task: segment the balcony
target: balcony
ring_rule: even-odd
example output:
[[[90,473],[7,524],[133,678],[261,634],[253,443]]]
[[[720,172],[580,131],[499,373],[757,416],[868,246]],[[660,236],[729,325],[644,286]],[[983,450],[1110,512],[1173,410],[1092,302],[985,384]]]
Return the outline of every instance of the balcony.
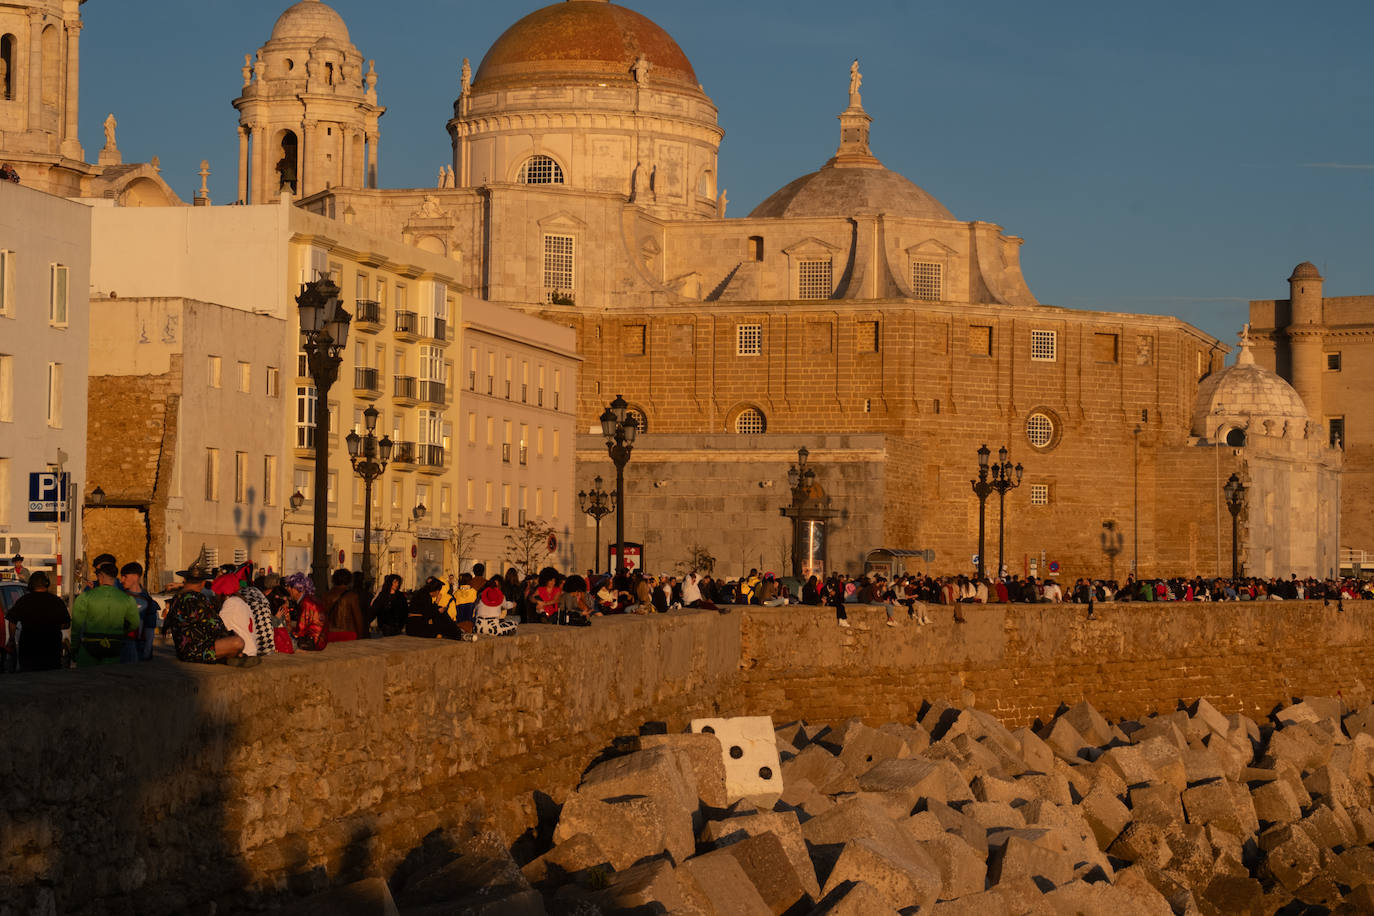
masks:
[[[468,375],[468,386],[470,391],[476,391],[476,382],[477,376],[475,371],[470,371]]]
[[[522,445],[519,450],[519,464],[522,466],[528,466],[528,446]]]
[[[432,322],[432,339],[438,343],[448,343],[447,328],[447,320],[440,318],[435,318]]]
[[[416,406],[418,402],[417,393],[417,378],[407,376],[394,376],[393,381],[393,396],[395,401],[405,406]]]
[[[419,321],[417,313],[408,311],[396,311],[395,316],[394,332],[397,338],[413,341],[419,339]]]
[[[445,450],[441,445],[419,444],[416,451],[417,463],[422,472],[433,473],[441,473],[445,467]]]
[[[528,385],[522,383],[521,388],[521,403],[528,403]]]
[[[383,326],[380,303],[375,300],[360,300],[355,301],[355,314],[353,318],[353,326],[361,331],[376,332],[381,330]]]
[[[303,353],[299,353],[297,357],[297,379],[310,379],[308,363],[308,357]]]
[[[510,523],[510,509],[503,507],[501,511],[501,525],[504,527],[508,527]]]
[[[422,379],[419,383],[419,398],[420,402],[434,406],[442,407],[446,405],[445,395],[446,387],[444,383]]]
[[[393,444],[392,465],[400,469],[409,470],[413,468],[417,462],[416,449],[416,443],[405,441],[395,441]]]
[[[510,443],[502,443],[502,462],[509,464],[511,460],[511,455],[512,447]]]
[[[359,367],[355,369],[354,392],[355,396],[366,399],[374,399],[382,395],[382,383],[379,369]]]

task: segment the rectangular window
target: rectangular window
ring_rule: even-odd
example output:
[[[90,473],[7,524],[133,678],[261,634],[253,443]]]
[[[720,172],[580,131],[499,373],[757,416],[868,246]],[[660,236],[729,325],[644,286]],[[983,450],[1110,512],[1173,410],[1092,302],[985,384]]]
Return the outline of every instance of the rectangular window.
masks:
[[[63,363],[48,363],[47,416],[47,426],[55,428],[62,428],[63,402]]]
[[[51,264],[50,269],[50,308],[49,319],[51,324],[61,327],[68,326],[68,297],[69,271],[68,267],[60,264]]]
[[[402,509],[403,502],[402,493],[402,483],[399,481],[393,481],[391,487],[391,508],[394,513],[399,513]]]
[[[445,485],[440,487],[440,515],[443,521],[449,521],[452,511],[452,501],[451,486]]]
[[[878,353],[880,348],[880,326],[878,321],[859,321],[857,331],[857,350],[861,353]]]
[[[642,324],[625,324],[623,328],[623,338],[624,342],[623,351],[625,356],[641,356],[646,354],[646,326]]]
[[[1093,337],[1094,360],[1099,363],[1108,363],[1115,364],[1118,360],[1118,336],[1113,333],[1095,333]]]
[[[493,483],[489,481],[484,484],[484,510],[489,513],[493,511],[494,504],[493,501]]]
[[[545,439],[544,434],[544,429],[542,426],[537,428],[536,433],[536,456],[542,458],[544,454],[544,443]]]
[[[808,300],[829,299],[834,291],[832,261],[828,259],[820,260],[813,259],[798,261],[798,298]]]
[[[475,445],[477,440],[477,413],[469,411],[468,416],[468,445]]]
[[[327,487],[326,489],[327,503],[332,505],[337,504],[338,496],[338,475],[336,471],[329,471],[327,478]]]
[[[737,328],[737,356],[757,356],[761,355],[762,344],[761,325],[755,324],[739,324]]]
[[[475,484],[473,478],[467,478],[465,482],[465,507],[467,511],[471,511],[475,509]]]
[[[267,366],[265,376],[265,388],[266,396],[270,398],[280,398],[280,385],[279,370],[277,367]]]
[[[1339,352],[1331,352],[1326,354],[1326,367],[1328,371],[1340,372],[1342,368],[1342,354]]]
[[[971,356],[990,357],[992,353],[992,326],[970,325],[968,333],[968,351]]]
[[[1048,330],[1031,330],[1031,357],[1032,361],[1048,361],[1052,362],[1057,360],[1057,332]]]
[[[553,489],[551,496],[551,518],[556,519],[560,517],[559,511],[560,505],[559,490]]]
[[[1138,335],[1136,341],[1136,362],[1137,366],[1151,366],[1153,362],[1154,341],[1152,335]]]
[[[217,389],[222,387],[222,359],[218,356],[209,356],[207,359],[207,383],[209,387]]]
[[[14,384],[14,358],[9,355],[0,354],[0,422],[13,422]]]
[[[1050,489],[1048,484],[1030,484],[1030,504],[1033,506],[1044,506],[1049,504],[1050,498]]]
[[[248,457],[246,452],[235,451],[234,483],[234,502],[240,504],[247,502],[248,480]]]
[[[240,361],[238,364],[238,391],[244,393],[251,393],[251,378],[252,368],[250,363]]]
[[[560,430],[554,429],[552,435],[552,457],[557,460],[560,456],[560,441],[561,439]]]
[[[10,315],[13,298],[13,274],[14,252],[7,250],[0,250],[0,316]]]
[[[503,483],[502,488],[501,525],[506,526],[510,525],[511,493],[511,486]]]
[[[316,389],[312,386],[302,386],[297,388],[296,449],[314,448],[317,403]]]
[[[1327,420],[1329,444],[1333,447],[1338,448],[1343,448],[1346,440],[1344,425],[1344,417],[1332,417]]]
[[[7,458],[0,458],[0,526],[9,526],[11,522],[10,510],[11,500],[10,482],[11,478],[11,461]]]
[[[544,235],[543,284],[549,301],[569,296],[574,289],[575,273],[574,275],[575,259],[574,237],[562,235]]]
[[[215,448],[207,448],[205,463],[205,500],[210,501],[218,501],[220,493],[219,484],[220,471],[219,450]]]
[[[277,487],[277,456],[268,455],[264,457],[263,476],[263,506],[274,506],[278,504]]]
[[[308,504],[313,498],[313,471],[305,468],[295,468],[293,474],[293,483],[294,487],[293,494],[297,492],[304,496]]]
[[[914,298],[923,301],[943,301],[943,265],[939,263],[921,262],[912,262],[911,284]]]

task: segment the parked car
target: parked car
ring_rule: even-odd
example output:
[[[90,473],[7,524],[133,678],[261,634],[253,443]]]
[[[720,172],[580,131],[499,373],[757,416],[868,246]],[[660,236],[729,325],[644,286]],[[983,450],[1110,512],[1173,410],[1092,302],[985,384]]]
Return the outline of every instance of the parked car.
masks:
[[[29,589],[25,583],[13,581],[0,582],[0,609],[7,615],[10,609],[19,598],[28,593]]]

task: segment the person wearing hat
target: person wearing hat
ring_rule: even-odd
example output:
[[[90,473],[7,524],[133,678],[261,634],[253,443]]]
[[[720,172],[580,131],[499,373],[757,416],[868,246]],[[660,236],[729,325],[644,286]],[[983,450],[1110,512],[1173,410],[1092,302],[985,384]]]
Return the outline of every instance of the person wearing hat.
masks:
[[[17,580],[22,581],[28,576],[28,572],[23,565],[24,557],[20,554],[16,553],[12,559],[12,577]]]
[[[498,580],[491,580],[481,592],[476,606],[474,632],[479,635],[501,636],[514,634],[518,627],[517,622],[507,616],[512,603],[507,600]]]
[[[223,659],[233,664],[247,664],[233,660],[243,658],[245,643],[241,637],[230,632],[219,615],[212,594],[206,592],[204,585],[215,576],[215,568],[209,563],[206,551],[203,546],[197,558],[187,569],[175,573],[184,581],[182,589],[170,604],[164,622],[164,630],[171,634],[178,659],[185,662],[211,664]]]
[[[330,623],[323,609],[316,598],[313,580],[303,572],[296,572],[286,578],[283,583],[292,603],[296,609],[296,625],[292,635],[296,641],[296,648],[306,651],[324,651],[330,640]]]
[[[141,618],[137,602],[118,587],[118,569],[110,556],[102,555],[102,562],[96,565],[96,585],[78,595],[72,605],[72,642],[76,664],[81,667],[121,663],[125,644],[141,625]]]

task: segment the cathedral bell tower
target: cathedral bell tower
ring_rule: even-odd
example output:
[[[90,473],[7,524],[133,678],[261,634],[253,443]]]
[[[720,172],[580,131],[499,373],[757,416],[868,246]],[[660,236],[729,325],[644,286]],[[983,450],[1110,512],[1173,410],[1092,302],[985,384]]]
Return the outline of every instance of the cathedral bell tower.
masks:
[[[239,114],[238,201],[255,204],[277,201],[285,194],[296,200],[333,187],[368,188],[376,187],[379,152],[379,120],[386,109],[377,104],[377,75],[372,61],[365,61],[352,42],[342,17],[320,0],[301,0],[280,15],[265,46],[244,58],[242,93],[233,103]]]

